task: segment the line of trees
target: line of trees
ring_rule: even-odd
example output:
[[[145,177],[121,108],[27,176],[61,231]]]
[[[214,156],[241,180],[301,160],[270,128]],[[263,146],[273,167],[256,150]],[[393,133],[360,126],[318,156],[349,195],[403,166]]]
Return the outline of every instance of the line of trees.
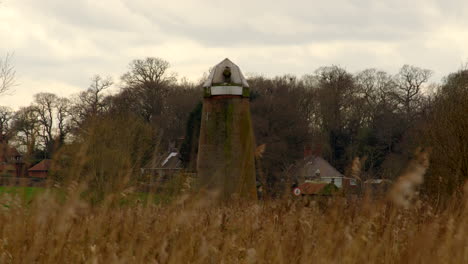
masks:
[[[252,76],[247,79],[252,88],[251,97],[252,114],[257,144],[267,144],[261,162],[270,190],[279,189],[288,168],[303,156],[304,149],[311,149],[316,154],[322,156],[344,173],[354,157],[366,157],[364,167],[364,178],[392,178],[396,176],[418,146],[433,147],[433,160],[425,190],[441,195],[455,192],[468,177],[468,144],[466,135],[468,108],[468,69],[463,69],[446,77],[441,84],[428,84],[432,74],[430,70],[404,64],[395,75],[374,69],[369,69],[353,74],[338,66],[321,67],[311,74],[300,77],[288,75],[274,77]],[[156,142],[158,152],[162,153],[185,136],[183,161],[187,164],[194,160],[197,129],[196,121],[202,99],[201,84],[180,79],[170,71],[170,64],[161,58],[147,58],[132,61],[118,82],[98,75],[93,77],[87,90],[68,98],[62,98],[50,93],[37,93],[32,104],[14,111],[6,107],[0,107],[0,130],[2,137],[19,146],[30,160],[46,157],[51,157],[64,146],[81,142],[90,134],[90,125],[101,119],[123,117],[141,122],[151,131],[151,141]],[[113,94],[105,92],[115,85],[121,89]],[[107,134],[119,135],[119,125]],[[9,79],[0,74],[0,81],[8,83]],[[126,126],[123,118],[121,126]]]

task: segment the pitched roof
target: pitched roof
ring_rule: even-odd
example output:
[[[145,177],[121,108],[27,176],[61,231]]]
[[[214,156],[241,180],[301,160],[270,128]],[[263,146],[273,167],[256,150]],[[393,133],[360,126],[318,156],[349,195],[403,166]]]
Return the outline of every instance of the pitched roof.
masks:
[[[157,156],[150,160],[143,168],[146,169],[177,169],[182,168],[182,163],[180,160],[180,153],[176,152],[170,152],[166,154],[166,158],[162,159],[164,157],[158,156]]]
[[[297,171],[298,175],[297,176],[305,177],[306,176],[315,176],[315,172],[320,169],[320,177],[343,177],[345,176],[338,171],[324,159],[318,156],[309,156],[304,159],[296,164]]]
[[[45,159],[43,160],[29,169],[27,170],[30,171],[48,171],[50,168],[51,164],[51,160],[49,159]]]
[[[177,152],[171,152],[166,158],[161,165],[162,168],[174,169],[181,168],[182,164],[181,160],[180,159],[180,154]]]
[[[243,87],[249,87],[249,86],[239,67],[227,58],[212,68],[209,76],[202,87],[210,87],[214,84],[219,84],[225,82],[223,75],[223,71],[228,67],[231,71],[230,83],[239,85]]]

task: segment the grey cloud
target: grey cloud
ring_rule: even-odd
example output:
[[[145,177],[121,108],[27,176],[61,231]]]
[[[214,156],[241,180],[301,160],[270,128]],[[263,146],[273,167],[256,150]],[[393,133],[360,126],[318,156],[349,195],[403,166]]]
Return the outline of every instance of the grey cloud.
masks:
[[[24,2],[24,6],[28,6],[36,14],[57,19],[60,23],[82,28],[86,28],[94,30],[99,29],[114,31],[134,31],[138,29],[138,24],[145,23],[144,18],[133,14],[129,11],[121,1],[73,1],[51,0],[47,0],[35,1],[33,0]],[[101,5],[106,2],[109,2],[109,5]]]
[[[436,17],[426,15],[418,3],[443,10],[454,10],[448,6],[442,6],[439,2],[415,1],[414,6],[405,1],[391,1],[386,4],[379,1],[293,1],[289,3],[285,1],[241,1],[235,6],[217,1],[199,3],[199,10],[185,10],[186,1],[173,1],[179,6],[175,8],[168,8],[160,2],[141,1],[110,1],[119,7],[117,12],[113,11],[113,6],[92,5],[90,1],[73,1],[48,0],[44,1],[34,1],[34,7],[46,14],[54,16],[64,22],[80,27],[131,32],[147,37],[151,36],[148,41],[163,41],[157,38],[158,33],[150,31],[154,26],[170,37],[182,37],[195,40],[205,45],[216,46],[232,46],[256,44],[271,44],[275,45],[348,40],[358,40],[397,41],[404,39],[418,37],[420,32],[425,32],[438,22]],[[277,31],[274,23],[280,23],[283,17],[292,19],[303,28],[309,28],[305,33],[293,27],[286,33]],[[263,21],[265,13],[273,20],[278,15],[278,21]],[[215,12],[206,6],[216,5]],[[252,27],[257,24],[264,26]]]
[[[287,5],[261,1],[259,2],[252,2],[243,9],[230,9],[230,5],[226,5],[226,11],[217,13],[184,12],[183,10],[167,10],[163,15],[141,5],[130,5],[133,12],[143,15],[154,23],[161,26],[162,30],[169,35],[182,36],[199,41],[204,44],[218,46],[246,44],[297,44],[343,40],[364,40],[397,41],[403,38],[415,37],[416,33],[426,31],[437,21],[423,13],[419,7],[404,8],[408,1],[395,1],[401,4],[397,6],[387,5],[377,5],[372,1],[324,1],[314,3],[310,1],[294,1]],[[299,31],[295,34],[296,28],[292,28],[286,34],[276,30],[275,23],[280,23],[283,17],[293,18],[301,26],[310,28],[307,33]],[[279,14],[278,21],[273,21],[272,25],[268,25],[268,21],[261,21],[266,13],[273,18]],[[265,24],[261,31],[251,26],[251,24]],[[219,27],[219,24],[226,21],[232,21],[223,27]],[[199,8],[203,10],[203,6]]]
[[[466,58],[462,58],[463,54],[468,54],[467,47],[461,44],[468,36],[460,31],[468,27],[468,20],[464,16],[468,11],[468,2],[461,0],[402,0],[386,1],[364,0],[342,0],[314,1],[308,0],[282,1],[252,0],[222,1],[217,0],[201,1],[173,0],[169,1],[129,0],[77,0],[73,1],[53,0],[17,0],[6,2],[5,8],[10,8],[20,16],[10,20],[0,17],[0,22],[9,24],[18,31],[16,42],[3,42],[0,52],[15,50],[18,73],[29,79],[54,80],[74,87],[87,88],[90,76],[96,73],[118,75],[124,72],[129,61],[140,56],[160,56],[170,61],[181,76],[189,76],[195,79],[214,63],[226,56],[239,58],[237,62],[245,72],[255,72],[269,75],[287,73],[303,74],[312,72],[318,66],[339,64],[351,71],[355,71],[369,67],[380,67],[393,72],[404,62],[434,69],[440,76],[456,69]],[[439,37],[441,26],[455,30]],[[12,36],[4,35],[0,23],[0,39],[9,40]],[[387,51],[380,51],[378,45],[386,46]],[[314,53],[309,51],[311,47],[318,50]],[[428,45],[437,40],[437,45]]]

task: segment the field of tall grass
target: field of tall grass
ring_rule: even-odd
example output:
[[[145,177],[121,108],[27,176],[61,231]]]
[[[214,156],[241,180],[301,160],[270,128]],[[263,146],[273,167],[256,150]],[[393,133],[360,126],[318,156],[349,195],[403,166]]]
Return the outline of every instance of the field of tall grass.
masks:
[[[430,204],[416,197],[414,186],[424,171],[423,160],[412,164],[387,196],[381,198],[336,196],[311,199],[307,197],[296,199],[292,197],[254,202],[235,200],[220,205],[212,194],[196,195],[189,192],[178,196],[170,202],[154,203],[155,199],[138,195],[131,189],[109,194],[100,203],[90,202],[84,195],[86,186],[73,182],[65,188],[55,186],[37,193],[32,200],[10,192],[4,192],[0,197],[0,263],[468,263],[468,183],[465,187],[465,197],[453,198],[447,207],[433,208]]]
[[[226,205],[211,204],[211,199],[183,195],[169,204],[159,204],[135,201],[132,205],[121,205],[117,201],[128,194],[124,193],[109,197],[99,205],[91,205],[80,198],[80,186],[70,185],[66,200],[59,201],[52,190],[43,192],[27,204],[19,196],[2,195],[0,199],[0,263],[468,263],[468,199],[453,201],[452,205],[442,210],[437,210],[422,201],[409,208],[401,208],[385,201],[360,198],[352,200],[340,197],[317,201],[291,199],[257,202],[234,201]]]
[[[128,156],[121,165],[108,155],[116,152],[96,152],[97,144],[89,144],[95,147],[73,152],[79,155],[90,149],[107,160],[91,159],[93,154],[83,155],[91,160],[73,158],[69,160],[79,160],[83,164],[63,163],[71,168],[70,173],[96,180],[85,185],[73,180],[54,184],[42,191],[35,191],[34,196],[16,195],[12,188],[0,194],[0,263],[468,263],[468,184],[465,184],[465,196],[459,196],[440,206],[420,197],[418,191],[429,164],[429,153],[422,151],[418,152],[388,193],[380,197],[338,195],[329,197],[307,197],[297,198],[287,195],[281,199],[268,199],[260,201],[245,201],[238,198],[220,204],[213,193],[201,193],[186,186],[184,181],[180,181],[180,190],[169,199],[161,199],[161,193],[139,193],[128,176],[125,170],[131,162],[129,151],[120,151]],[[359,180],[360,166],[357,158],[352,165],[352,175]],[[122,182],[106,180],[105,176],[116,176],[120,171]],[[101,176],[96,183],[97,172]],[[98,196],[92,193],[97,190]]]

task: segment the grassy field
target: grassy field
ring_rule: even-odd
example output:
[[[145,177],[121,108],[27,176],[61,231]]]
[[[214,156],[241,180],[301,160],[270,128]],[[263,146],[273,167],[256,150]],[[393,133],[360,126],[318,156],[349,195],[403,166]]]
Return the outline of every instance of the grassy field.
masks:
[[[7,194],[15,196],[19,196],[24,202],[29,202],[37,195],[45,190],[44,188],[36,187],[26,187],[6,186],[0,186],[0,196]]]
[[[66,190],[61,190],[56,188],[52,189],[48,189],[40,187],[30,187],[8,186],[0,186],[0,197],[6,195],[11,198],[17,198],[21,203],[28,204],[30,203],[44,192],[48,190],[55,195],[58,201],[63,202],[67,199]],[[172,196],[167,194],[161,193],[156,194],[152,193],[136,192],[129,192],[127,193],[123,192],[118,200],[118,204],[122,206],[129,206],[140,203],[168,204],[173,198]],[[79,195],[83,198],[85,198],[87,192],[84,192]]]

